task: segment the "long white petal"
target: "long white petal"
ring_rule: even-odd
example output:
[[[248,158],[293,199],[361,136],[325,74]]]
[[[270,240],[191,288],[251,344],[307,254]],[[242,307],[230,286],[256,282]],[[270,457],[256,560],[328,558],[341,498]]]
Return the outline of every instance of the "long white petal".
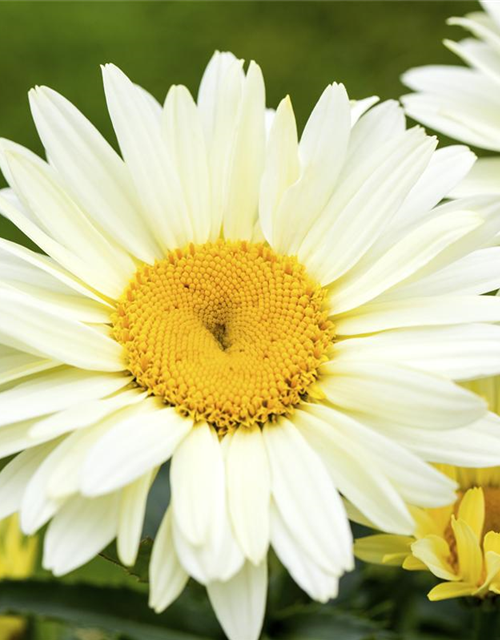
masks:
[[[84,369],[115,372],[124,370],[123,351],[122,346],[102,333],[80,322],[60,316],[37,305],[36,300],[19,292],[10,291],[0,289],[0,304],[2,311],[0,318],[0,333],[4,335],[8,346],[11,338],[17,344],[25,344],[28,351],[35,350],[55,360]]]
[[[43,415],[64,409],[74,404],[101,398],[114,392],[128,384],[132,378],[118,374],[106,374],[65,367],[60,367],[52,371],[44,372],[29,380],[0,393],[0,402],[2,409],[0,417],[0,426],[34,417]]]
[[[146,508],[146,503],[150,487],[154,477],[154,470],[151,470],[130,484],[123,488],[121,492],[118,518],[117,541],[117,549],[119,557],[122,563],[128,566],[132,566],[136,561],[140,543]]]
[[[423,297],[383,302],[373,302],[358,308],[353,312],[340,315],[335,318],[335,324],[338,334],[343,336],[372,333],[390,329],[409,327],[451,325],[478,322],[500,322],[500,299],[490,296],[476,296],[468,295],[455,296],[449,295],[436,297]]]
[[[82,470],[81,491],[85,496],[96,496],[111,492],[130,483],[149,470],[168,460],[178,445],[189,432],[192,427],[190,420],[182,417],[173,408],[167,407],[158,400],[152,399],[137,405],[138,411],[109,430],[93,447],[89,453]]]
[[[326,88],[312,112],[302,135],[299,147],[299,154],[301,161],[301,176],[285,193],[275,214],[273,233],[273,246],[276,250],[292,254],[297,252],[309,229],[314,228],[316,220],[323,216],[323,211],[333,192],[344,161],[347,150],[351,128],[349,99],[343,85],[334,84]]]
[[[313,599],[323,603],[337,596],[339,576],[329,573],[311,559],[304,551],[294,538],[294,532],[286,524],[275,505],[272,505],[271,516],[271,535],[273,548],[281,562],[285,566],[296,583]]]
[[[164,610],[180,595],[187,583],[189,576],[180,563],[175,550],[172,534],[171,509],[168,509],[163,519],[154,541],[149,570],[150,576],[150,586],[149,605],[156,613],[160,613]]]
[[[226,464],[227,476],[228,504],[236,536],[241,547],[246,556],[256,565],[260,563],[267,553],[269,542],[270,477],[269,464],[261,429],[257,427],[250,428],[240,427],[231,439],[228,451]]]
[[[159,256],[159,250],[142,219],[141,210],[132,186],[126,166],[118,155],[90,122],[66,98],[47,87],[38,87],[29,93],[31,110],[38,132],[50,159],[74,197],[93,220],[111,238],[118,242],[139,259],[150,262]]]
[[[225,633],[230,640],[258,640],[263,624],[267,591],[267,564],[265,560],[256,566],[247,561],[238,573],[226,582],[212,582],[207,585],[207,590],[210,601],[217,617]]]
[[[173,458],[171,467],[172,507],[173,517],[176,524],[190,543],[194,545],[200,545],[206,543],[211,531],[213,515],[220,507],[215,502],[221,500],[224,493],[224,466],[221,448],[216,431],[206,424],[201,424],[193,427],[188,435],[178,447]],[[218,537],[220,532],[215,532]]]
[[[43,565],[45,569],[50,569],[55,576],[61,576],[81,566],[93,558],[109,544],[116,535],[117,530],[119,503],[119,493],[92,499],[76,496],[67,503],[53,519],[47,531],[44,544]]]
[[[390,415],[391,419],[398,421],[402,428],[406,426],[430,429],[454,429],[462,427],[483,417],[487,411],[486,403],[474,394],[446,379],[394,364],[366,361],[361,362],[349,361],[338,362],[334,360],[324,366],[325,377],[321,381],[321,387],[329,400],[336,406],[349,410],[360,411],[382,417]]]
[[[135,85],[116,66],[108,64],[103,67],[103,77],[107,103],[121,150],[140,198],[144,217],[162,249],[167,250],[182,246],[194,239],[193,232],[178,177],[175,174],[170,156],[163,138],[161,123],[151,103],[141,90]]]
[[[500,326],[485,324],[464,325],[392,330],[369,336],[344,340],[335,344],[334,359],[338,361],[365,361],[387,363],[423,370],[436,375],[458,380],[473,379],[498,374],[500,370]]]
[[[291,422],[282,418],[278,424],[266,425],[263,431],[270,462],[272,495],[280,513],[289,528],[294,531],[294,536],[301,545],[304,552],[326,571],[339,575],[352,566],[352,554],[350,546],[351,536],[342,502],[323,464]]]

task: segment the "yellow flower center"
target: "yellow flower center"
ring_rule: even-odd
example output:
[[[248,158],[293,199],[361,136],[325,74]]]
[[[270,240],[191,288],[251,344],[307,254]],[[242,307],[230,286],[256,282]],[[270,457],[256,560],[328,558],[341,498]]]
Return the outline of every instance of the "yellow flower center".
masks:
[[[222,430],[269,421],[280,415],[290,413],[307,395],[311,385],[317,378],[319,365],[325,360],[334,336],[333,324],[328,320],[323,289],[308,277],[303,266],[293,257],[279,255],[264,244],[220,241],[175,250],[152,266],[141,266],[119,300],[113,320],[115,337],[126,349],[129,369],[139,385],[186,415],[205,420]]]

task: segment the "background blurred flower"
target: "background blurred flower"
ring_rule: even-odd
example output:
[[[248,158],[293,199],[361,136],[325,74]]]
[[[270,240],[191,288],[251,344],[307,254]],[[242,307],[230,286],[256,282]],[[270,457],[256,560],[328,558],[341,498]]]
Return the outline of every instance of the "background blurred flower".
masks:
[[[487,12],[475,12],[462,17],[448,19],[448,24],[460,26],[470,31],[475,37],[456,42],[445,40],[445,45],[464,60],[470,68],[456,66],[430,65],[409,70],[402,77],[403,82],[417,93],[403,96],[402,101],[409,115],[424,124],[455,139],[485,150],[500,151],[500,4],[495,0],[484,0],[480,3]],[[469,174],[452,193],[456,197],[488,193],[500,194],[500,158],[479,158]]]
[[[403,566],[406,570],[427,570],[443,581],[429,592],[429,599],[434,600],[470,596],[481,598],[500,593],[500,467],[483,469],[467,469],[441,465],[440,469],[457,482],[459,488],[456,501],[448,506],[437,509],[411,509],[418,526],[413,536],[399,536],[379,534],[358,539],[355,543],[355,555],[366,562]],[[486,398],[491,409],[498,413],[500,406],[500,379],[496,377],[469,383],[469,387]]]

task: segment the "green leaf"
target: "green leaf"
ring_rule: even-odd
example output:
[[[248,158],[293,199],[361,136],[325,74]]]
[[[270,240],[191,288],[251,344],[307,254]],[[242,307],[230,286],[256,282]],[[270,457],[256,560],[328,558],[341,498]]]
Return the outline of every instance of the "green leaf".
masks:
[[[159,615],[150,610],[147,603],[147,594],[123,588],[110,588],[79,584],[71,585],[53,581],[6,581],[1,584],[0,595],[0,615],[24,615],[44,620],[56,620],[83,628],[96,628],[112,633],[120,634],[131,640],[214,640],[223,638],[220,628],[205,598],[201,600],[196,589],[187,592],[164,613]]]

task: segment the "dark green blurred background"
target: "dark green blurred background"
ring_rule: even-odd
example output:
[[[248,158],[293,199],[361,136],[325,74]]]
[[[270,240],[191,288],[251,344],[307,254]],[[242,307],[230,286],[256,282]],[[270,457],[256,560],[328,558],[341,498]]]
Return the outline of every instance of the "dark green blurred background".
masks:
[[[479,7],[473,2],[410,1],[261,2],[17,2],[0,0],[0,136],[12,139],[40,153],[41,148],[31,121],[26,95],[29,88],[37,84],[45,84],[59,91],[76,103],[109,139],[113,138],[104,103],[99,64],[113,61],[135,81],[148,89],[159,99],[164,99],[170,83],[184,83],[195,93],[204,67],[215,49],[230,50],[242,58],[258,60],[265,74],[269,106],[275,106],[284,95],[291,94],[301,126],[326,84],[334,80],[345,82],[351,98],[360,98],[375,94],[383,98],[398,97],[404,90],[399,81],[400,74],[411,66],[429,63],[456,63],[456,58],[441,45],[444,37],[461,38],[462,30],[444,25],[448,15],[461,15]],[[19,241],[22,237],[4,221],[0,219],[0,234]]]

